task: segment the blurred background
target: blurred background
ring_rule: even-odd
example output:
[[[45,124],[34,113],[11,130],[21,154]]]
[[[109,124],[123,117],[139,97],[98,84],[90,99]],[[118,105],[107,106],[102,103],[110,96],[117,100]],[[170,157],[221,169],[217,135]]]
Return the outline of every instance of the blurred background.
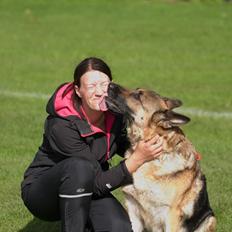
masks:
[[[232,198],[231,194],[232,188],[231,172],[232,154],[232,44],[232,2],[228,0],[191,0],[187,1],[169,0],[87,0],[83,1],[79,0],[0,0],[0,131],[0,231],[9,232],[49,232],[59,231],[59,223],[46,223],[34,218],[25,208],[20,197],[20,184],[25,170],[31,161],[42,140],[43,124],[46,117],[45,109],[47,100],[57,86],[64,82],[72,81],[74,68],[83,59],[90,56],[95,56],[103,59],[108,63],[112,70],[114,81],[130,88],[141,87],[152,89],[164,96],[172,97],[181,99],[185,105],[179,109],[193,120],[183,128],[185,132],[202,155],[201,166],[207,178],[209,197],[218,221],[218,232],[232,231],[231,219],[232,215]],[[123,202],[123,195],[119,189],[113,193]]]

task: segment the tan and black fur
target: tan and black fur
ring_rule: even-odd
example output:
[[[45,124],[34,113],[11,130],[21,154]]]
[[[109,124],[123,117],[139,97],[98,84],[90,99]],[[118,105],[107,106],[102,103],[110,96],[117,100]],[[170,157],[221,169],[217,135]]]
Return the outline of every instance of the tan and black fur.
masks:
[[[145,230],[155,232],[215,232],[216,220],[209,204],[208,196],[206,186],[206,180],[200,168],[196,150],[192,144],[185,136],[179,126],[188,122],[190,119],[183,115],[175,113],[173,109],[182,105],[181,101],[162,97],[153,91],[142,89],[128,90],[113,83],[109,85],[108,95],[106,101],[110,111],[117,113],[124,114],[127,120],[127,132],[131,145],[127,152],[127,157],[132,154],[136,145],[141,139],[148,140],[158,134],[163,137],[163,153],[157,158],[142,165],[133,175],[134,183],[123,188],[125,195],[125,201],[132,224],[133,232],[141,232]]]

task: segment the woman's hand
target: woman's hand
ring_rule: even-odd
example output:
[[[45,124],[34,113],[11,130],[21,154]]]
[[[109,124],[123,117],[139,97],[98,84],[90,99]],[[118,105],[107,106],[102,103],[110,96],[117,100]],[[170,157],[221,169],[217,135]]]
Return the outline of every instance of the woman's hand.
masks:
[[[135,172],[142,164],[148,161],[150,161],[154,159],[160,155],[162,153],[163,149],[163,141],[161,137],[157,135],[153,138],[147,141],[140,141],[137,145],[133,154],[127,159],[126,159],[125,163],[128,170],[131,173]]]

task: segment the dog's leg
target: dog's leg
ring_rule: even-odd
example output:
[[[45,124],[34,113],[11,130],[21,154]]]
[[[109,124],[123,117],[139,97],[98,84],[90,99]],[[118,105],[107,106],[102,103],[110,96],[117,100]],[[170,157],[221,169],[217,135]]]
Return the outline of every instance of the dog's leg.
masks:
[[[216,230],[216,221],[215,217],[211,216],[205,219],[205,220],[195,232],[215,232]]]
[[[176,209],[175,211],[174,209],[172,210],[170,210],[165,220],[165,232],[183,232],[185,231],[181,230],[180,223],[181,225],[180,221],[180,217],[178,216],[179,214]]]
[[[130,219],[132,226],[133,232],[143,232],[144,226],[141,217],[138,203],[137,203],[133,197],[127,194],[125,196],[125,204],[127,208]]]

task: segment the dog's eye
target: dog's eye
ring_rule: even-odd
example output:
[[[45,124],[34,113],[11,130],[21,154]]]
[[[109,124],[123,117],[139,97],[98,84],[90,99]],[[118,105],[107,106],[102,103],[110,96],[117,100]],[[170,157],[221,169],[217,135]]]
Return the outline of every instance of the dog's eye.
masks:
[[[140,91],[136,92],[131,93],[131,95],[134,99],[139,100],[140,100],[140,97],[143,93]]]

